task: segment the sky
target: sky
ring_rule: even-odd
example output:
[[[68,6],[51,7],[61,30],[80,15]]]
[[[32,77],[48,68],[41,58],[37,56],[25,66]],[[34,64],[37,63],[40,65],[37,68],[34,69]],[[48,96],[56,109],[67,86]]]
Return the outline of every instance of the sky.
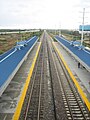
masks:
[[[7,29],[78,29],[80,24],[82,24],[83,8],[85,8],[85,24],[90,24],[90,0],[0,0],[0,29],[4,28]]]

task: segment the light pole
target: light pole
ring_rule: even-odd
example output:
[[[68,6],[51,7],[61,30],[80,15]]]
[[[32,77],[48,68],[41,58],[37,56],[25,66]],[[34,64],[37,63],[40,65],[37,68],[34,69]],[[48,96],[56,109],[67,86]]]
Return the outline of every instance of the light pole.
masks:
[[[61,35],[61,22],[60,25],[59,34],[59,38]]]
[[[85,8],[83,8],[83,16],[82,27],[81,40],[81,47],[83,43],[84,31],[84,22],[85,12]]]
[[[61,35],[61,29],[59,29],[59,38]]]

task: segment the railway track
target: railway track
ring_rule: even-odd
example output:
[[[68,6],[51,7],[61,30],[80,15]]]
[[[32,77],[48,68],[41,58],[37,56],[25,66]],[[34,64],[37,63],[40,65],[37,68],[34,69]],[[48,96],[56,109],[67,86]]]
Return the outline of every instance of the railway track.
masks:
[[[78,92],[73,83],[64,66],[53,46],[51,41],[50,38],[47,33],[44,33],[43,37],[42,38],[42,43],[40,51],[38,57],[31,80],[31,82],[28,89],[27,94],[25,98],[25,102],[24,102],[20,117],[20,120],[90,120],[90,114],[83,102],[81,98],[78,93]]]
[[[66,111],[67,117],[69,120],[90,120],[90,113],[87,109],[78,92],[75,86],[67,72],[59,56],[58,55],[58,54],[55,50],[53,54],[53,59],[55,67],[57,72],[59,83],[62,93],[62,95]],[[54,49],[52,48],[51,48],[52,50]]]

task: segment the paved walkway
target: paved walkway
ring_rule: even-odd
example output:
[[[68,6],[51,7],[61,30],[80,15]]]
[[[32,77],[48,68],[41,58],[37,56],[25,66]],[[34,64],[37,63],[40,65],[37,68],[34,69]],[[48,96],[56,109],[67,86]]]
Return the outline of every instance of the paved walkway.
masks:
[[[72,57],[74,56],[70,56],[72,55],[67,52],[66,51],[60,44],[61,43],[56,42],[56,44],[57,48],[61,51],[60,52],[64,58],[67,64],[71,70],[75,77],[78,81],[85,94],[87,95],[87,97],[89,100],[90,102],[90,83],[89,85],[90,81],[90,72],[88,72],[85,68],[84,69],[82,65],[79,69],[78,66],[78,61],[74,59],[76,58]]]

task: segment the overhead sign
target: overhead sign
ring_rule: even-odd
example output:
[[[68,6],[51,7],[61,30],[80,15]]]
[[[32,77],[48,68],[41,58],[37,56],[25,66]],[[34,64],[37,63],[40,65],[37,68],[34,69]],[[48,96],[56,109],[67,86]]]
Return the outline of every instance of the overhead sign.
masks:
[[[90,25],[83,25],[85,26],[80,25],[79,28],[80,31],[82,31],[82,27],[83,27],[83,31],[90,31]]]

